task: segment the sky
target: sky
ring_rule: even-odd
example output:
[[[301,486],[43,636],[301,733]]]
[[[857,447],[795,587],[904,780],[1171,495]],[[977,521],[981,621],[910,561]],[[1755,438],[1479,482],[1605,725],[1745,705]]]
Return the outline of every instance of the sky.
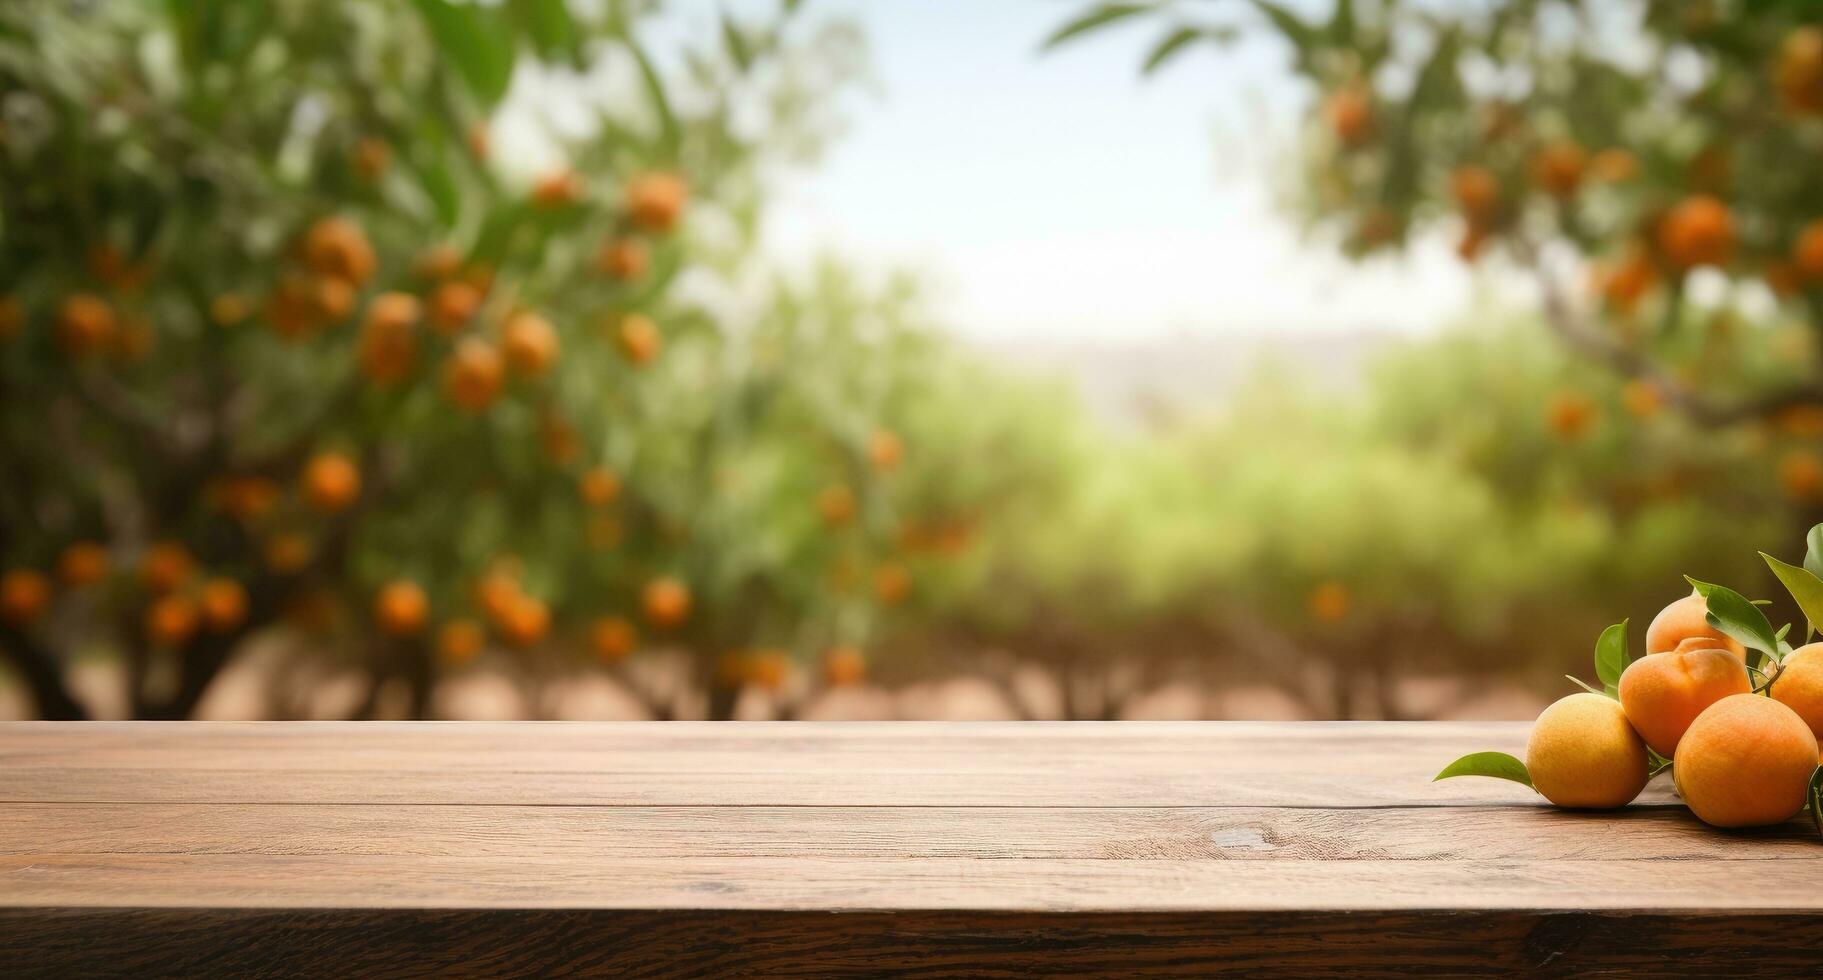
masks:
[[[1039,338],[1086,342],[1371,331],[1422,334],[1462,313],[1474,282],[1444,240],[1425,241],[1406,257],[1350,264],[1323,241],[1309,241],[1274,202],[1274,165],[1282,163],[1310,95],[1288,72],[1284,50],[1269,40],[1191,50],[1152,78],[1142,79],[1137,68],[1167,23],[1150,18],[1040,54],[1040,41],[1085,5],[1043,0],[811,0],[814,10],[855,19],[867,34],[876,86],[850,103],[849,128],[817,168],[791,178],[767,228],[766,247],[787,266],[833,251],[868,269],[918,269],[933,286],[934,313],[963,336],[998,344]]]

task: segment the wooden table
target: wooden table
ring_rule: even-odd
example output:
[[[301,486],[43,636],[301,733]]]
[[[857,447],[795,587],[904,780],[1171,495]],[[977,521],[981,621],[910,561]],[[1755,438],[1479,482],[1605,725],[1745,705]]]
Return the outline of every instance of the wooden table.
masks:
[[[322,973],[702,973],[1323,972],[1643,969],[1654,972],[1813,973],[1823,967],[1823,846],[1805,822],[1746,834],[1708,830],[1655,785],[1639,805],[1610,815],[1556,812],[1520,786],[1489,780],[1429,781],[1439,767],[1467,749],[1520,749],[1525,724],[1236,723],[776,724],[708,723],[14,723],[0,726],[0,971],[7,974]]]

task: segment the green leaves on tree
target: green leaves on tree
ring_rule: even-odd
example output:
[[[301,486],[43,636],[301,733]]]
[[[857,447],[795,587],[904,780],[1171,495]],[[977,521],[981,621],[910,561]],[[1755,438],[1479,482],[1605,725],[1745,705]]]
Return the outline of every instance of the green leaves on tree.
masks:
[[[1449,764],[1432,781],[1462,776],[1480,776],[1510,780],[1532,788],[1531,778],[1524,762],[1509,754],[1493,751],[1485,751],[1466,755]]]
[[[413,0],[427,24],[440,51],[449,59],[472,92],[484,105],[491,106],[499,102],[510,85],[516,55],[515,34],[503,20],[498,10],[471,3],[453,3],[448,0]]]
[[[1040,50],[1049,50],[1073,39],[1107,25],[1152,10],[1155,5],[1143,3],[1107,3],[1093,7],[1081,15],[1067,22],[1045,39]]]

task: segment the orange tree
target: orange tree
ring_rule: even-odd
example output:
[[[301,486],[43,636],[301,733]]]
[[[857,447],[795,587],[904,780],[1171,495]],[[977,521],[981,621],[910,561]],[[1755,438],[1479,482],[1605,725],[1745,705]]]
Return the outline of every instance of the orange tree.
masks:
[[[1443,8],[1390,0],[1339,0],[1319,8],[1255,0],[1209,11],[1172,2],[1097,5],[1060,27],[1048,42],[1055,45],[1125,22],[1153,18],[1167,22],[1144,66],[1150,72],[1193,50],[1266,34],[1288,46],[1292,68],[1317,96],[1300,145],[1303,207],[1353,255],[1401,249],[1427,228],[1455,235],[1466,262],[1499,252],[1539,280],[1546,323],[1573,348],[1640,382],[1640,391],[1709,425],[1748,420],[1823,407],[1823,364],[1816,355],[1815,330],[1823,330],[1823,180],[1814,164],[1823,148],[1823,28],[1813,4],[1792,1],[1588,4],[1564,0],[1517,0]],[[1802,318],[1814,332],[1796,351],[1771,347],[1771,326],[1780,317]],[[1747,309],[1751,326],[1732,322],[1735,309]]]
[[[49,717],[81,715],[64,677],[71,659],[90,648],[120,654],[136,715],[186,716],[243,638],[270,627],[304,632],[381,684],[402,681],[421,713],[434,676],[504,647],[532,660],[587,651],[609,662],[652,644],[684,648],[704,685],[717,659],[762,630],[755,595],[802,612],[818,595],[775,590],[776,552],[728,570],[741,516],[709,506],[723,461],[775,435],[827,465],[831,510],[867,508],[868,481],[841,476],[883,425],[807,414],[793,428],[746,413],[756,395],[716,300],[740,279],[770,170],[817,145],[831,92],[853,70],[847,35],[836,25],[803,22],[787,3],[771,21],[724,20],[713,36],[650,53],[641,40],[651,5],[608,3],[585,15],[560,0],[313,3],[265,1],[39,7],[0,14],[0,389],[0,651]],[[531,132],[547,162],[506,135]]]

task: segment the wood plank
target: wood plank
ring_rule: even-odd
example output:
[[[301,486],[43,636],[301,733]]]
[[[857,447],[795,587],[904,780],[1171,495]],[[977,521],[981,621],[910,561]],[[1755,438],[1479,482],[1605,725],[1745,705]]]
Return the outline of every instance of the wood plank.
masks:
[[[1582,975],[1781,977],[1812,975],[1823,952],[1823,917],[1812,915],[1457,912],[1442,914],[1332,912],[1224,913],[1074,913],[947,911],[868,913],[636,910],[323,910],[117,909],[0,910],[0,959],[13,977],[234,975],[239,976],[883,976],[1217,976],[1370,977],[1436,973],[1455,976]]]
[[[1460,910],[1471,909],[1664,911],[1680,909],[1823,911],[1823,880],[1814,861],[1772,861],[1596,859],[1576,862],[1573,875],[1562,861],[1398,860],[1317,861],[1268,859],[1245,861],[930,858],[924,859],[717,857],[712,858],[440,857],[230,854],[61,854],[0,856],[0,905],[56,907],[431,908],[632,908],[878,911],[913,909],[982,909],[1023,911]]]
[[[520,855],[582,859],[735,857],[1048,859],[1257,861],[1456,860],[1580,862],[1615,858],[1678,860],[1693,858],[1736,862],[1817,860],[1823,848],[1808,822],[1799,818],[1778,827],[1722,834],[1704,826],[1681,807],[1636,807],[1612,813],[1568,813],[1541,807],[1454,807],[1347,810],[1264,808],[651,807],[21,804],[0,806],[0,855],[214,854],[510,857]]]

